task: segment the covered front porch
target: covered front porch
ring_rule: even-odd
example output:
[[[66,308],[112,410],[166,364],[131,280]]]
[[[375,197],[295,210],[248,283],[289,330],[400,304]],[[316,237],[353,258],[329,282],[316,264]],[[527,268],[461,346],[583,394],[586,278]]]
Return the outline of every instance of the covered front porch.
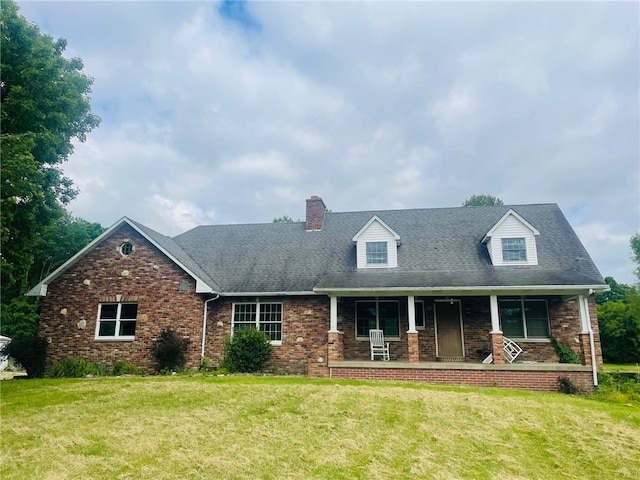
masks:
[[[333,377],[408,380],[421,380],[437,383],[458,383],[487,386],[496,385],[539,385],[541,390],[556,389],[558,376],[575,377],[578,382],[595,384],[595,366],[602,364],[600,352],[592,348],[596,327],[594,303],[588,292],[567,292],[509,291],[488,293],[451,291],[447,292],[418,292],[402,295],[391,292],[376,292],[376,296],[364,296],[358,292],[330,296],[331,314],[327,350],[327,373]],[[369,328],[383,329],[390,348],[390,361],[371,360],[368,333]],[[581,359],[581,365],[561,364],[552,344],[552,337],[571,347]],[[512,364],[504,356],[504,336],[516,341],[523,351]],[[481,363],[491,354],[491,363]]]

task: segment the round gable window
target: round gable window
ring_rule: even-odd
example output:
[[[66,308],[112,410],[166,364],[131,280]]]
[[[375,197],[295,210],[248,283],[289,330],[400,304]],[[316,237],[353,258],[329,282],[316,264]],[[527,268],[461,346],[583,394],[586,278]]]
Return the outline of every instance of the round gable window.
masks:
[[[120,252],[123,256],[127,256],[132,253],[133,249],[133,245],[129,242],[125,242],[121,244],[120,248]]]

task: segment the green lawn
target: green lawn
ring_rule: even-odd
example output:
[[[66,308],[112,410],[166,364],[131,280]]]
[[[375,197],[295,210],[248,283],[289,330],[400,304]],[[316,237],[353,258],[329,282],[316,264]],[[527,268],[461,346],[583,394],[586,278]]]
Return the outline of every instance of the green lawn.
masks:
[[[603,364],[603,371],[608,373],[617,372],[621,372],[636,373],[640,374],[640,364]]]
[[[458,478],[481,479],[640,478],[640,408],[637,404],[623,405],[563,394],[405,384],[262,377],[172,376],[168,377],[20,380],[0,381],[2,454],[0,472],[1,479],[305,479],[309,478],[344,479]]]

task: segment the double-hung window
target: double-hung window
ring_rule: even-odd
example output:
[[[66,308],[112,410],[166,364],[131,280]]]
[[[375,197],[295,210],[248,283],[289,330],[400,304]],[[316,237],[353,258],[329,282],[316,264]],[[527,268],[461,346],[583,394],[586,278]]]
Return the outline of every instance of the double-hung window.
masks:
[[[384,265],[388,263],[387,242],[366,242],[366,263],[374,265]]]
[[[502,253],[504,262],[526,262],[527,258],[526,245],[525,238],[502,238]]]
[[[96,332],[96,340],[135,340],[135,334],[138,303],[120,303],[101,303],[99,307]]]
[[[356,336],[359,338],[369,338],[369,329],[379,329],[383,330],[385,338],[400,338],[399,321],[399,303],[395,300],[367,300],[365,301],[356,301]]]
[[[516,338],[549,338],[549,324],[547,308],[547,304],[545,300],[521,300],[501,300],[499,303],[499,310],[501,326],[504,336]]]
[[[277,303],[248,302],[246,303],[233,303],[233,317],[232,330],[234,331],[240,328],[255,328],[265,333],[269,338],[272,344],[280,344],[282,339],[282,303]]]

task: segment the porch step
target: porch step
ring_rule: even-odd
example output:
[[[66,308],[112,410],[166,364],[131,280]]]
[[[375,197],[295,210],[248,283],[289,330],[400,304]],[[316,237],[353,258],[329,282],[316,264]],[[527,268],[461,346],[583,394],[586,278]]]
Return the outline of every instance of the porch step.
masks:
[[[465,357],[459,356],[441,356],[437,357],[437,362],[458,362],[456,363],[466,362],[466,361]]]

